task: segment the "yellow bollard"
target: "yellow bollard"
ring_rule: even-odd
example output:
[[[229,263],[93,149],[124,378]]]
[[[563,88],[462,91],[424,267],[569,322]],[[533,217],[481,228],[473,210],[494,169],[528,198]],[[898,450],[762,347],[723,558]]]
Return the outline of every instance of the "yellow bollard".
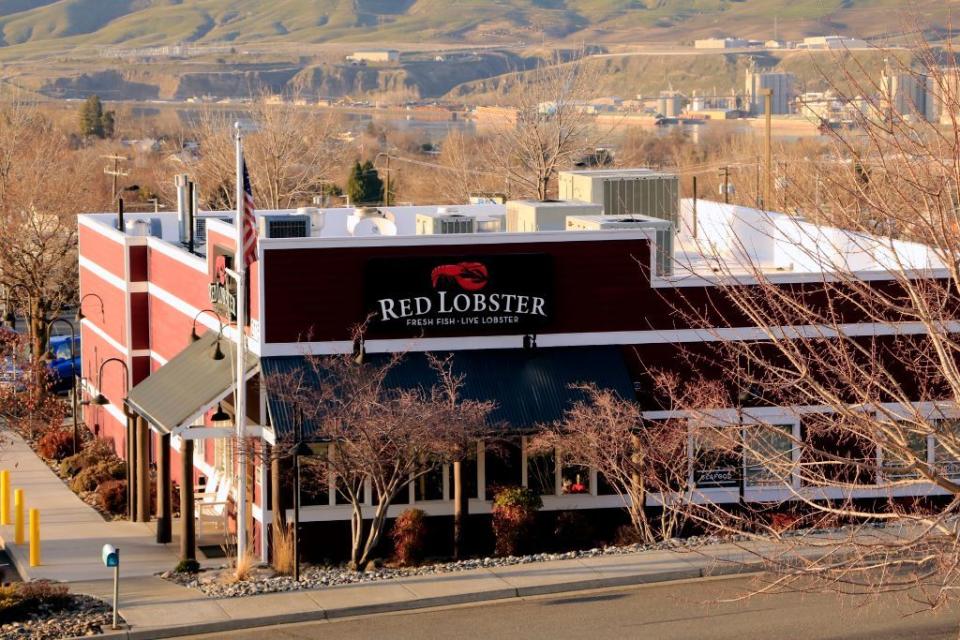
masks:
[[[8,470],[2,470],[0,473],[0,525],[10,525],[10,479]]]
[[[35,508],[29,509],[29,534],[30,538],[29,555],[29,563],[31,567],[36,567],[40,565],[41,560],[40,537],[39,527],[40,523],[39,511]]]
[[[24,544],[24,510],[23,489],[17,489],[14,491],[15,539],[15,544],[21,545]]]

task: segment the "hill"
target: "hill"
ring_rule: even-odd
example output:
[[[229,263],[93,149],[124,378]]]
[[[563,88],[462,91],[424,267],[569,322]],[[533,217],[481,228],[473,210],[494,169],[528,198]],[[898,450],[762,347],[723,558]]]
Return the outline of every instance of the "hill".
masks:
[[[734,34],[746,37],[773,37],[775,19],[780,37],[792,38],[837,31],[868,38],[910,26],[915,16],[925,28],[947,25],[950,10],[960,5],[960,0],[787,0],[272,0],[268,3],[261,0],[0,0],[0,55],[9,60],[22,56],[45,55],[100,45],[149,46],[176,43],[282,43],[286,44],[366,42],[418,44],[428,42],[491,44],[539,43],[544,40],[602,43],[679,42],[712,35]],[[910,6],[911,17],[902,16],[904,6]]]

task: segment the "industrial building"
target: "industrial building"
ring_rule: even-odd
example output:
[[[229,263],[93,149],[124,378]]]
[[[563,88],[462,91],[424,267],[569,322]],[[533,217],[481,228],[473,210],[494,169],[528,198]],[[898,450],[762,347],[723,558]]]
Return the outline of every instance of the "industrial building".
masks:
[[[791,107],[795,98],[796,77],[791,73],[760,70],[754,64],[747,69],[745,80],[745,98],[750,114],[755,115],[763,114],[765,109],[764,98],[761,94],[761,90],[766,89],[772,90],[771,113],[775,115],[783,115],[791,113]]]

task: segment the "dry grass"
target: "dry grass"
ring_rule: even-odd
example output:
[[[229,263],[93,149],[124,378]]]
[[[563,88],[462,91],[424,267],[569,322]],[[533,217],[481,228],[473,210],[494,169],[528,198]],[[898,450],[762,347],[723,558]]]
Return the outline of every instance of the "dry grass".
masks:
[[[259,560],[254,553],[253,550],[248,547],[242,556],[237,556],[228,553],[228,564],[232,569],[232,571],[227,570],[221,576],[221,580],[225,583],[230,584],[247,581],[251,578],[254,571],[259,564]]]
[[[281,575],[291,575],[294,570],[294,536],[293,527],[290,523],[283,526],[274,527],[273,532],[272,561],[272,565],[276,572]]]

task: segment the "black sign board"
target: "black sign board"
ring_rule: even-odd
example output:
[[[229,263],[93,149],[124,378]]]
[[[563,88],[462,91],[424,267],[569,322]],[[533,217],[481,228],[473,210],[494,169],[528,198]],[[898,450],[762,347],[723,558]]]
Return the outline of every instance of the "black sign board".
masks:
[[[480,333],[512,333],[536,331],[549,323],[553,312],[553,278],[551,257],[546,254],[505,254],[501,255],[472,255],[425,257],[407,257],[372,259],[367,263],[365,275],[365,302],[372,329],[402,329],[422,332],[426,334],[475,332]]]
[[[694,468],[694,485],[700,488],[723,488],[738,487],[740,483],[740,476],[738,467],[721,467],[719,468],[704,469],[698,468]]]

